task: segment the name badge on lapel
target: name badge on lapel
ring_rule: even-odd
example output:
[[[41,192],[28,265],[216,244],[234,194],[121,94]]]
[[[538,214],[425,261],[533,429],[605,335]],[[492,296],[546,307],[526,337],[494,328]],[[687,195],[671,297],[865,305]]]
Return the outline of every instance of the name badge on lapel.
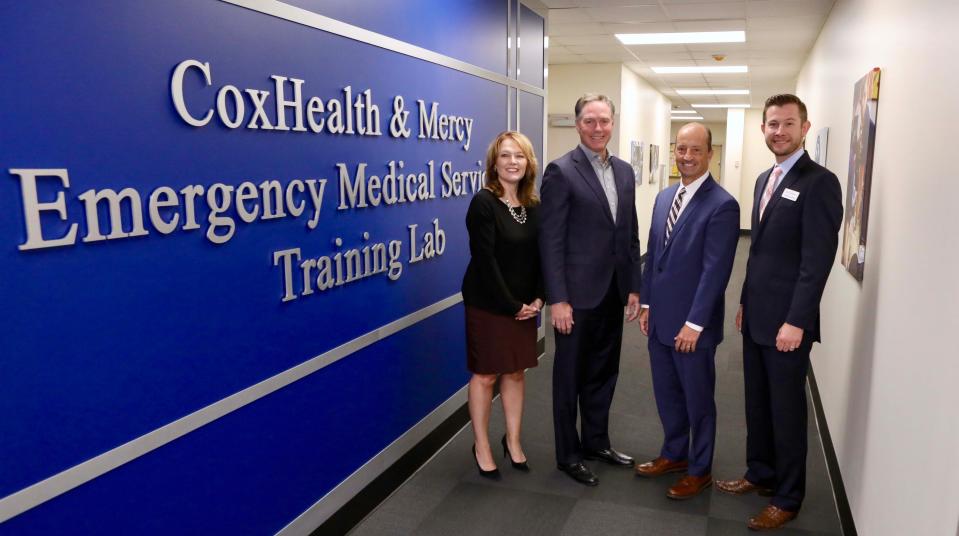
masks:
[[[782,192],[782,197],[787,199],[791,201],[796,201],[800,194],[800,192],[787,188]]]

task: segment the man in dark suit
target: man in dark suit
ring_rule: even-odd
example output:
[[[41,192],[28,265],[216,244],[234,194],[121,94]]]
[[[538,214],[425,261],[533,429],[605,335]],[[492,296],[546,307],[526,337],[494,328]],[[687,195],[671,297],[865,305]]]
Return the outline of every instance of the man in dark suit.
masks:
[[[711,176],[708,169],[712,155],[711,132],[701,123],[688,123],[677,132],[675,147],[676,162],[682,182],[659,193],[655,201],[642,281],[640,327],[647,336],[655,397],[664,432],[664,441],[659,457],[636,467],[638,476],[653,477],[674,472],[687,472],[666,494],[671,499],[690,499],[712,484],[711,470],[716,430],[716,409],[714,399],[716,346],[723,340],[724,294],[731,273],[739,234],[739,204]]]
[[[634,173],[629,164],[609,154],[607,147],[613,129],[614,105],[605,95],[586,94],[575,104],[576,124],[581,144],[546,167],[541,190],[540,229],[539,241],[546,293],[555,334],[553,381],[553,409],[557,467],[577,481],[587,485],[599,484],[596,475],[583,463],[583,459],[597,459],[614,465],[633,466],[633,459],[612,449],[608,433],[609,411],[618,375],[625,304],[629,322],[638,317],[641,268],[635,204]],[[576,428],[577,412],[581,421],[581,435]]]
[[[819,303],[837,251],[842,209],[840,182],[833,173],[811,160],[802,147],[810,126],[805,105],[797,96],[787,94],[770,97],[765,104],[762,129],[766,143],[775,156],[777,164],[757,178],[752,216],[752,240],[736,326],[743,334],[747,435],[747,472],[742,479],[716,482],[719,490],[736,495],[756,491],[772,496],[771,503],[746,523],[754,530],[777,529],[797,515],[804,497],[807,442],[807,408],[805,384],[812,344],[820,341]]]

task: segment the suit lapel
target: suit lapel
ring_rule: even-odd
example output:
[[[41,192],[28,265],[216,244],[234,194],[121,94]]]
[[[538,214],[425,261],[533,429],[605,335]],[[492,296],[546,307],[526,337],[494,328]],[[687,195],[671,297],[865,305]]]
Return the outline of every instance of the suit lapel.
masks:
[[[759,200],[754,203],[754,228],[758,228],[757,235],[754,240],[758,240],[777,207],[780,204],[783,192],[788,188],[792,188],[799,180],[802,174],[804,168],[810,159],[808,153],[804,153],[796,162],[777,187],[764,211],[764,217],[759,222],[759,205],[761,201],[761,196],[772,170],[772,167],[766,174],[766,180],[761,181],[762,186],[757,185],[756,199]],[[755,225],[758,221],[758,227]]]
[[[625,210],[630,209],[635,210],[635,207],[619,201],[627,198],[627,189],[629,185],[628,174],[628,164],[611,155],[609,157],[612,168],[613,166],[614,182],[617,193],[617,216],[615,221],[619,222],[623,221]]]
[[[760,221],[759,210],[763,193],[767,182],[772,171],[772,168],[771,168],[765,172],[762,180],[757,180],[757,183],[754,189],[754,201],[752,213],[752,228],[755,232],[752,239],[753,243],[758,241],[764,227],[765,219]]]
[[[687,221],[693,217],[710,189],[716,184],[710,175],[703,183],[682,212],[673,228],[669,242],[664,251],[668,250],[680,234]]]
[[[613,224],[613,217],[609,207],[609,202],[597,176],[588,158],[579,146],[574,153],[574,160],[577,168],[582,178],[597,197],[600,202],[609,221]],[[611,155],[610,158],[610,165],[612,165]],[[614,181],[616,175],[614,169]]]
[[[664,190],[656,207],[652,222],[653,230],[652,238],[655,242],[655,246],[662,250],[665,239],[665,233],[666,221],[676,192],[679,186],[675,185]]]

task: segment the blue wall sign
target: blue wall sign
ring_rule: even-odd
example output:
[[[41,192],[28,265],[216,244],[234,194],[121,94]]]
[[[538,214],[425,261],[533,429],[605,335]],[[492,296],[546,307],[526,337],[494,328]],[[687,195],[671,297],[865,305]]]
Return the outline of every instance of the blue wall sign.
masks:
[[[485,147],[508,123],[507,86],[521,87],[535,105],[521,111],[542,144],[542,81],[533,87],[510,76],[506,50],[509,11],[503,2],[308,2],[176,0],[160,2],[9,2],[0,7],[2,85],[0,147],[0,284],[5,303],[0,313],[0,534],[108,534],[277,533],[461,390],[465,382],[462,316],[457,294],[469,255],[463,217],[471,195],[482,185]]]

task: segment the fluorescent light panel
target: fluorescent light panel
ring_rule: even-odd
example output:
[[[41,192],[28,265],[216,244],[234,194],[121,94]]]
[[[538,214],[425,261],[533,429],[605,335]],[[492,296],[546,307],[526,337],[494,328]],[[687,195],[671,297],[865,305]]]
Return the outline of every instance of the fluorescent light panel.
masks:
[[[621,34],[614,34],[622,43],[626,45],[669,44],[721,43],[738,42],[745,42],[745,31],[726,31],[724,32],[681,32],[659,33]]]
[[[672,116],[671,119],[673,121],[679,121],[683,120],[684,121],[703,120],[703,116],[687,116],[683,115],[685,116]]]
[[[699,113],[694,110],[671,110],[672,115],[673,114],[694,114]]]
[[[680,95],[748,95],[750,92],[746,89],[717,90],[705,89],[677,89],[677,93]]]
[[[692,104],[691,106],[694,108],[748,108],[751,106],[748,104]]]
[[[650,67],[656,74],[721,74],[744,73],[748,72],[748,66],[662,66],[658,67]]]

